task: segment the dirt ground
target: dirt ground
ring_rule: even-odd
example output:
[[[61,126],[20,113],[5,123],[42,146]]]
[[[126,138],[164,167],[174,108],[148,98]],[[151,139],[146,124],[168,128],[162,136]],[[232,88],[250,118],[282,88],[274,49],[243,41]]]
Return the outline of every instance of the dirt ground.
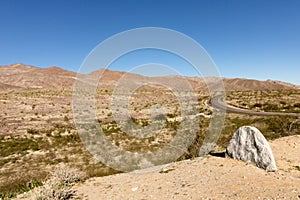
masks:
[[[160,199],[296,199],[300,200],[300,135],[285,137],[270,142],[271,147],[277,163],[278,171],[269,173],[250,164],[239,161],[226,158],[211,156],[201,159],[187,160],[153,168],[127,173],[90,179],[85,182],[73,187],[80,199]]]

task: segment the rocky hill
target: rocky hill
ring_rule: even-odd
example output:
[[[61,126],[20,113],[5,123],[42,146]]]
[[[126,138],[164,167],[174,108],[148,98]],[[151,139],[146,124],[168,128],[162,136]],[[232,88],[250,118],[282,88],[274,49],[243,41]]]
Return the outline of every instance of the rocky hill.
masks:
[[[62,69],[58,67],[40,68],[23,64],[14,64],[6,66],[0,66],[0,90],[16,88],[71,88],[77,78],[77,73]],[[206,83],[214,84],[219,78],[210,77],[206,78],[194,77],[172,76],[152,77],[146,77],[141,75],[116,71],[113,71],[105,69],[100,69],[89,74],[83,75],[82,76],[94,79],[101,75],[99,86],[101,88],[112,89],[125,74],[131,80],[138,82],[148,81],[151,82],[163,82],[171,84],[176,84],[182,80],[187,80],[194,89],[201,90],[206,90],[207,88]],[[282,90],[299,89],[300,87],[292,84],[279,81],[268,80],[266,81],[262,81],[238,78],[223,78],[223,82],[226,90]]]
[[[7,66],[0,66],[0,79],[2,83],[23,88],[59,88],[70,87],[74,82],[76,75],[76,73],[61,69],[62,68],[55,67],[43,68],[39,68],[22,64],[15,64]]]

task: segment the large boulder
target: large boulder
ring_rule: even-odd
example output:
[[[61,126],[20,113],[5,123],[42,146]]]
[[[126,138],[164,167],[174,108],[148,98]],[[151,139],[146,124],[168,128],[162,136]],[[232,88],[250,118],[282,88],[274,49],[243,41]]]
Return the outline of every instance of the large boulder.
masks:
[[[260,131],[257,128],[249,126],[243,126],[238,129],[234,134],[227,147],[226,152],[227,156],[232,157],[230,158],[241,160],[246,162],[255,164],[256,166],[264,169],[268,171],[277,171],[275,160],[271,149],[267,141]]]

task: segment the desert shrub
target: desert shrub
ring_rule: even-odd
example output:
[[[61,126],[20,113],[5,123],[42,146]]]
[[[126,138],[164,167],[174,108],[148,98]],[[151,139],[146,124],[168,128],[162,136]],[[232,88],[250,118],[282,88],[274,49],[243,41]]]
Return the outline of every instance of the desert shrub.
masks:
[[[105,166],[104,165],[100,163],[95,163],[97,164],[89,164],[85,166],[84,170],[89,178],[93,177],[97,177],[110,175],[118,173],[122,173],[121,172],[110,168]]]
[[[68,115],[67,117],[65,114],[64,119],[64,121],[67,122],[69,121]]]
[[[42,186],[42,180],[44,180],[46,176],[46,173],[42,171],[36,172],[38,171],[33,171],[35,172],[29,173],[28,172],[24,173],[20,172],[19,174],[12,176],[3,183],[0,186],[0,199],[8,199],[16,197],[17,195],[18,194],[26,192],[38,186]]]
[[[198,132],[195,138],[192,143],[188,148],[186,152],[176,160],[179,161],[188,159],[192,159],[198,156],[199,151],[203,143],[204,136],[205,132]]]
[[[168,113],[167,116],[169,118],[173,118],[177,116],[175,113]]]
[[[298,134],[300,133],[299,130],[299,124],[294,124],[291,128],[291,125],[296,118],[295,117],[283,116],[273,116],[275,117],[270,117],[262,118],[261,122],[262,121],[265,125],[265,128],[261,129],[262,132],[267,139],[270,140],[282,137],[287,136]]]
[[[74,191],[69,187],[74,183],[82,180],[85,178],[85,174],[82,172],[74,168],[71,168],[64,164],[58,164],[53,173],[51,173],[50,178],[45,181],[42,186],[35,191],[35,199],[38,200],[64,200],[69,199],[74,196]]]
[[[33,134],[38,134],[40,132],[38,130],[32,129],[31,128],[27,130],[27,133],[30,134],[35,135]]]
[[[296,103],[295,102],[294,107],[299,108],[300,108],[300,103]]]
[[[281,100],[279,103],[283,105],[284,105],[288,104],[286,102]]]
[[[261,108],[262,106],[262,104],[260,103],[256,103],[252,106],[255,107]]]
[[[81,141],[81,140],[78,134],[74,134],[63,136],[61,136],[60,134],[57,136],[53,136],[51,137],[52,141],[55,146],[60,148],[67,145],[75,144]]]
[[[180,126],[180,122],[178,121],[166,121],[166,128],[172,129],[176,131],[177,131]]]
[[[290,105],[286,105],[282,107],[284,108],[282,109],[291,110],[293,111],[293,107]]]
[[[276,104],[267,104],[264,106],[264,110],[267,111],[278,111],[279,108],[278,107]]]
[[[12,140],[4,141],[6,140],[1,140],[0,143],[1,148],[0,155],[0,156],[5,157],[13,154],[18,153],[26,152],[27,150],[31,150],[35,151],[40,149],[40,147],[38,146],[42,145],[42,142],[40,141],[37,142],[37,141],[27,138],[24,139],[20,138],[13,138]]]

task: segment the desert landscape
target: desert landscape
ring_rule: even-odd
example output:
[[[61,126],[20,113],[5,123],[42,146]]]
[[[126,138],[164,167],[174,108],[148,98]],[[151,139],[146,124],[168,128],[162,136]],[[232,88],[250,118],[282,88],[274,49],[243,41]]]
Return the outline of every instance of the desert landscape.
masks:
[[[42,193],[55,177],[68,177],[63,186],[58,187],[56,192],[60,199],[156,199],[160,198],[169,199],[300,199],[300,162],[299,158],[300,136],[300,86],[272,80],[263,81],[235,78],[221,78],[226,89],[226,102],[228,107],[223,128],[213,152],[205,158],[196,157],[205,137],[213,112],[216,108],[206,85],[221,79],[213,77],[206,78],[177,76],[147,77],[141,75],[103,69],[82,75],[91,79],[101,75],[95,97],[96,118],[106,137],[112,144],[126,151],[139,153],[154,152],[167,145],[175,137],[182,122],[180,104],[176,95],[169,88],[153,84],[145,84],[131,94],[128,106],[131,120],[138,126],[145,127],[152,123],[149,110],[159,103],[164,109],[164,115],[158,115],[154,119],[164,126],[157,134],[146,138],[136,138],[124,132],[114,118],[110,102],[114,96],[114,88],[125,74],[137,83],[161,81],[175,84],[183,80],[187,81],[193,89],[198,103],[189,106],[195,113],[198,130],[192,143],[177,161],[168,164],[126,173],[111,168],[96,160],[84,146],[74,122],[73,109],[73,89],[78,74],[56,67],[40,68],[23,64],[14,64],[7,66],[0,66],[0,142],[1,149],[0,166],[0,198],[46,199],[47,194]],[[252,165],[221,156],[225,151],[229,141],[236,130],[245,125],[257,127],[270,143],[278,168],[277,172],[267,172]],[[183,98],[188,94],[182,91]],[[241,110],[236,111],[230,107]],[[249,114],[243,110],[251,111]],[[266,112],[272,114],[261,114]]]
[[[300,200],[300,55],[300,0],[279,1],[263,0],[240,1],[236,0],[192,0],[186,1],[132,0],[128,1],[116,0],[109,1],[93,0],[86,1],[56,0],[0,0],[0,22],[1,26],[0,53],[0,200],[16,199],[25,200],[197,200],[254,200]]]

